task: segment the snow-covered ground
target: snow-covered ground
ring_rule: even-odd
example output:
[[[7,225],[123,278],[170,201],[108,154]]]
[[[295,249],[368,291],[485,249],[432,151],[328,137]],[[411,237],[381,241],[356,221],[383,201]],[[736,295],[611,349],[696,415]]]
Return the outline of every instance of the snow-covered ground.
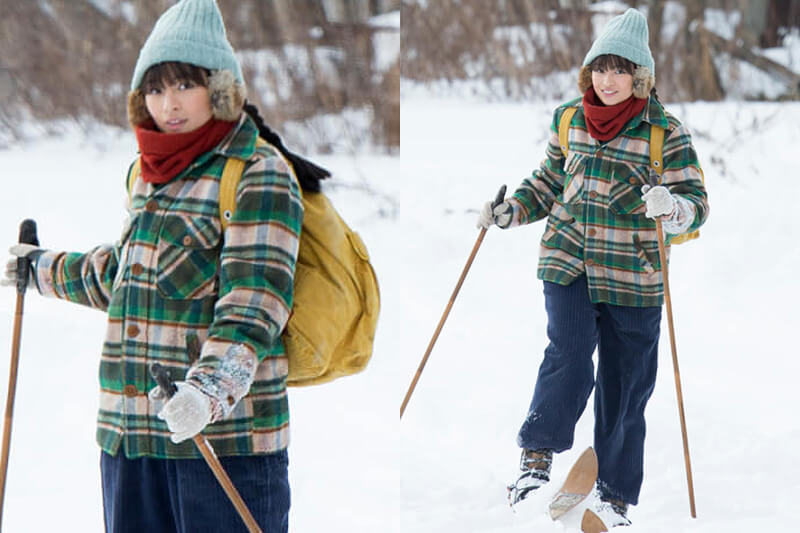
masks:
[[[556,457],[553,484],[516,515],[506,506],[505,485],[515,477],[518,459],[515,435],[526,410],[546,341],[543,300],[534,269],[543,223],[505,232],[493,228],[486,237],[402,421],[397,420],[400,403],[478,234],[474,226],[478,207],[506,183],[513,189],[542,159],[553,104],[495,104],[414,96],[402,100],[402,156],[318,157],[338,178],[328,189],[339,210],[365,240],[381,283],[382,311],[372,364],[363,374],[322,386],[291,391],[290,477],[293,487],[292,530],[302,532],[577,532],[580,510],[553,524],[544,514],[546,496],[556,488],[578,453],[591,444],[592,404],[577,427],[575,449]],[[639,505],[631,510],[632,532],[783,532],[796,526],[792,508],[800,492],[797,445],[800,441],[795,382],[800,372],[797,332],[800,284],[794,268],[800,258],[800,231],[795,206],[800,193],[795,150],[800,146],[800,104],[674,104],[670,109],[693,128],[709,191],[712,212],[699,240],[674,249],[671,273],[674,311],[699,518],[690,519],[668,338],[663,334],[659,382],[647,412],[646,477]],[[23,340],[3,523],[8,531],[102,531],[98,449],[94,441],[98,357],[104,333],[104,314],[31,294],[25,300]],[[15,242],[21,219],[35,217],[43,246],[76,251],[117,239],[123,217],[124,173],[134,152],[133,137],[102,130],[85,139],[76,134],[0,151],[0,249]],[[13,290],[0,292],[0,345],[9,353],[14,304]],[[0,358],[0,400],[4,399],[8,358]]]

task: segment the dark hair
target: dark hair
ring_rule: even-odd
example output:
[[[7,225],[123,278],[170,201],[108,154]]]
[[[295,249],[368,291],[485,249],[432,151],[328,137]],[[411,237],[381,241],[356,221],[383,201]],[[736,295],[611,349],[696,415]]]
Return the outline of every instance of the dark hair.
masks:
[[[613,70],[620,69],[632,75],[637,66],[636,64],[629,60],[620,56],[612,54],[604,54],[593,59],[589,66],[591,71],[606,70]]]
[[[145,94],[154,88],[159,89],[175,83],[190,81],[200,86],[208,87],[208,81],[210,73],[207,69],[187,63],[171,61],[159,63],[151,67],[144,73],[141,84],[141,88]]]
[[[254,121],[257,125],[260,137],[279,150],[284,157],[288,159],[299,182],[302,192],[320,192],[321,188],[320,181],[327,178],[331,175],[329,171],[290,151],[285,147],[279,135],[268,126],[260,115],[257,108],[249,102],[245,102],[243,109]]]

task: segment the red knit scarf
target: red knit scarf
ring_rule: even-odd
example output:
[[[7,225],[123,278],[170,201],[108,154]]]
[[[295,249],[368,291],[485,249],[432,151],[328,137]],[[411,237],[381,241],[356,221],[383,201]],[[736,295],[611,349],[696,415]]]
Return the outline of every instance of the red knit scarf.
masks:
[[[150,120],[135,129],[136,136],[141,154],[141,172],[143,180],[148,183],[161,184],[167,183],[185,169],[199,156],[215,147],[235,126],[236,122],[224,122],[212,118],[202,126],[190,132],[169,134],[158,131],[154,122]]]
[[[647,99],[636,98],[632,96],[620,103],[610,106],[603,104],[596,94],[592,86],[583,95],[583,105],[586,122],[590,135],[597,140],[603,142],[610,140],[616,136],[628,122],[642,111],[647,103]]]

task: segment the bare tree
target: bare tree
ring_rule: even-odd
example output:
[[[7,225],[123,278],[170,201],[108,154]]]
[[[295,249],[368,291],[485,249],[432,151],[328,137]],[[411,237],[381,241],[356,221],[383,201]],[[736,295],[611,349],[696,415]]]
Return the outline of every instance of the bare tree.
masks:
[[[384,91],[399,84],[399,69],[377,68],[375,57],[376,34],[399,31],[396,27],[378,27],[369,19],[376,14],[399,10],[399,0],[218,0],[230,39],[242,60],[251,100],[258,105],[269,122],[280,130],[284,122],[302,122],[315,115],[340,113],[347,108],[369,109],[377,126],[370,129],[373,145],[395,149],[399,140],[399,88],[394,95]],[[23,115],[41,119],[90,116],[108,124],[126,125],[125,97],[138,53],[158,16],[175,0],[108,1],[101,10],[92,0],[56,0],[30,1],[0,0],[0,129],[14,135]],[[305,142],[304,148],[319,148]]]

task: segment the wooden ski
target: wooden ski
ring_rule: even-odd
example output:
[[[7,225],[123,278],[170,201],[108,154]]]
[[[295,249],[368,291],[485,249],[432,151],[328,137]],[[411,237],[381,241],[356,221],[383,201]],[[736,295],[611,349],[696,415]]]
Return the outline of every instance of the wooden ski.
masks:
[[[584,533],[598,533],[607,532],[608,530],[602,520],[594,512],[589,509],[586,509],[583,516],[581,524],[581,531]]]
[[[598,463],[596,454],[591,446],[585,450],[574,464],[562,486],[550,502],[549,513],[552,519],[556,520],[572,509],[587,497],[593,489],[598,473]]]

